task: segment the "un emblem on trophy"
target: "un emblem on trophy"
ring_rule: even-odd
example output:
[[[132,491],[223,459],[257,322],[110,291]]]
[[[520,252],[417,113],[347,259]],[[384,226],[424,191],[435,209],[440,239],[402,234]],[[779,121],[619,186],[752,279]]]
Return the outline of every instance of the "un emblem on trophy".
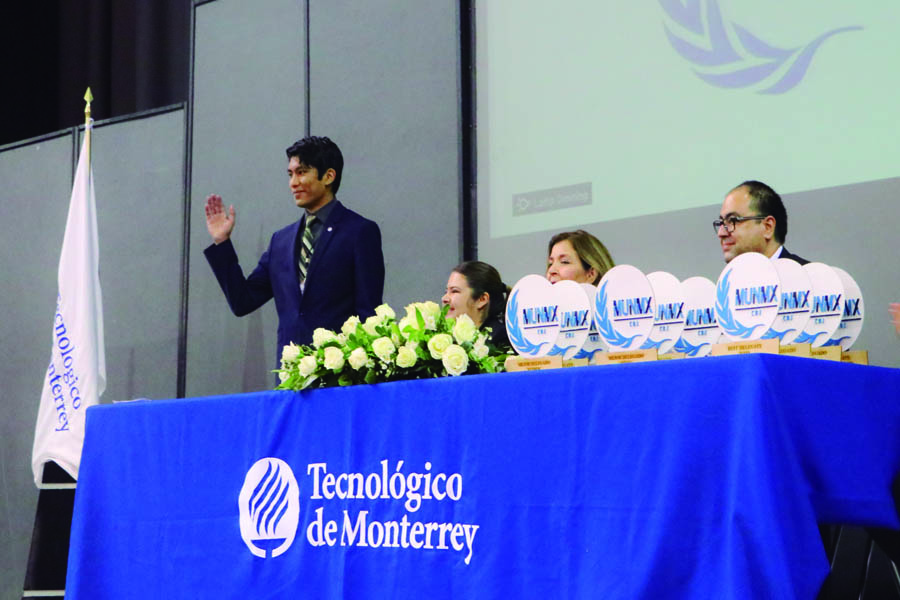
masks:
[[[536,357],[543,357],[553,350],[560,330],[559,307],[552,284],[543,277],[536,275],[528,275],[519,280],[509,295],[506,308],[506,325],[508,337],[515,351],[521,356]]]
[[[644,274],[636,267],[629,265],[618,265],[607,272],[598,284],[598,290],[594,304],[594,316],[598,331],[612,351],[618,351],[639,349],[651,333],[653,327],[656,304],[653,288]]]
[[[749,252],[735,257],[721,273],[716,287],[716,315],[718,323],[727,338],[733,341],[759,340],[768,332],[778,313],[780,284],[777,272],[770,259],[759,253]]]
[[[710,280],[704,277],[695,276],[685,279],[682,283],[682,292],[685,302],[685,325],[680,338],[675,344],[674,351],[692,358],[710,355],[714,344],[718,343],[722,333],[717,321],[715,307],[716,285]]]

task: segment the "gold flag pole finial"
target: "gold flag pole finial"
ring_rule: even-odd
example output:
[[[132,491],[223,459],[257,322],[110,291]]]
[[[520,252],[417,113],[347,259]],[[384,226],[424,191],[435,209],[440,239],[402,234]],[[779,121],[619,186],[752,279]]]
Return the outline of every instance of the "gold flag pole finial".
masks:
[[[91,124],[91,102],[93,99],[90,88],[88,87],[84,96],[85,103],[85,137],[87,156],[88,164],[90,164],[91,132],[92,129]]]
[[[88,87],[85,94],[84,99],[86,103],[85,108],[85,123],[87,126],[90,122],[91,116],[91,103],[93,99],[91,92],[90,87]]]

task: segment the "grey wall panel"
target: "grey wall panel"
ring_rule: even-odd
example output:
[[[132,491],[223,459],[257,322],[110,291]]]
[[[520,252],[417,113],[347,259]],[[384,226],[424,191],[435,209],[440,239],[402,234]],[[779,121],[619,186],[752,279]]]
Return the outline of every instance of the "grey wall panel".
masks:
[[[95,127],[92,138],[92,154],[100,252],[100,276],[103,295],[107,374],[107,388],[102,401],[108,402],[139,397],[168,398],[176,395],[184,189],[184,150],[185,110],[179,109],[167,113]]]
[[[180,269],[182,248],[184,111],[179,109],[167,113],[97,126],[93,135],[92,157],[97,205],[101,287],[103,295],[107,374],[107,388],[101,402],[144,396],[169,398],[176,394]],[[0,380],[3,384],[4,419],[0,420],[2,539],[12,541],[0,545],[1,597],[20,597],[37,496],[30,471],[31,451],[42,377],[49,359],[52,318],[57,290],[57,269],[71,192],[73,156],[72,134],[0,153],[0,204],[5,215],[1,240],[5,292],[2,297]]]
[[[385,299],[397,309],[412,301],[441,298],[450,269],[459,261],[460,124],[459,119],[459,43],[457,3],[447,0],[423,3],[376,0],[366,2],[314,0],[310,2],[310,122],[312,134],[331,136],[341,147],[345,157],[345,174],[338,197],[347,205],[381,225],[386,266]]]
[[[272,233],[300,217],[287,184],[285,148],[305,134],[305,12],[303,4],[292,0],[251,3],[236,0],[220,0],[195,7],[195,47],[194,66],[189,303],[186,395],[195,396],[272,388],[275,380],[270,372],[275,364],[277,319],[273,301],[248,317],[238,318],[231,313],[202,252],[211,241],[205,227],[204,205],[207,194],[217,193],[236,208],[237,218],[233,241],[246,275],[254,268]]]
[[[1,216],[0,255],[3,292],[0,296],[0,406],[4,415],[0,422],[0,569],[0,598],[18,598],[21,594],[35,513],[37,494],[31,472],[31,451],[43,376],[50,358],[51,330],[57,290],[56,276],[71,191],[72,133],[47,141],[39,142],[0,153],[0,212]]]
[[[823,262],[846,269],[862,288],[867,314],[862,333],[853,348],[870,350],[870,364],[900,367],[900,342],[888,320],[887,306],[890,301],[900,301],[900,263],[892,255],[896,242],[894,229],[900,215],[900,179],[886,180],[788,195],[784,198],[789,217],[789,230],[786,245],[791,251],[809,260]],[[715,282],[725,265],[711,223],[719,213],[721,201],[709,206],[605,223],[586,223],[581,225],[604,242],[617,264],[632,264],[647,273],[657,270],[669,271],[680,279],[700,274]],[[510,286],[527,273],[544,273],[548,241],[557,230],[492,241],[497,249],[489,254],[480,253],[479,258],[496,265]]]

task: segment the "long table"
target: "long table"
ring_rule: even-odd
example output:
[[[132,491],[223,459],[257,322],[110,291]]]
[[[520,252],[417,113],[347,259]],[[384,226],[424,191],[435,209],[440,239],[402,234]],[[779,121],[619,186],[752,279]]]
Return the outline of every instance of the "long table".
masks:
[[[451,378],[295,392],[271,392],[97,406],[89,409],[69,554],[67,598],[178,598],[814,598],[828,570],[817,522],[900,528],[889,486],[900,469],[900,370],[771,355],[739,356]]]

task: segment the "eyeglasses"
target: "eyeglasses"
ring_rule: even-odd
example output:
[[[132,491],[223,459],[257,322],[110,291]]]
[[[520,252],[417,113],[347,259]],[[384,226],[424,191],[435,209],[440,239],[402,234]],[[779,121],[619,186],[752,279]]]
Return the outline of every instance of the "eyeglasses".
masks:
[[[767,215],[747,216],[738,216],[730,215],[724,219],[720,218],[715,220],[712,223],[715,232],[718,234],[719,228],[724,226],[727,233],[733,233],[738,223],[746,221],[767,219]]]

